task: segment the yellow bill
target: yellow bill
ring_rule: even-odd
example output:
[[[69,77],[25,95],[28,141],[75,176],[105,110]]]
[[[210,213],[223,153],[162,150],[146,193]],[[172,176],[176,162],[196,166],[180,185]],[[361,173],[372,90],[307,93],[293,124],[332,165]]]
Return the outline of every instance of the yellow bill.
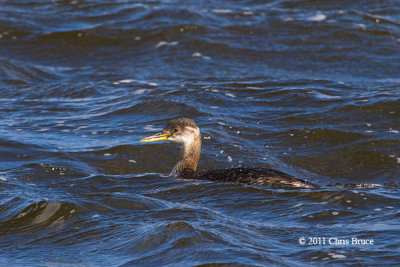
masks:
[[[140,142],[152,142],[168,140],[168,138],[171,134],[166,133],[166,134],[161,133],[157,133],[157,134],[152,135],[141,139]]]

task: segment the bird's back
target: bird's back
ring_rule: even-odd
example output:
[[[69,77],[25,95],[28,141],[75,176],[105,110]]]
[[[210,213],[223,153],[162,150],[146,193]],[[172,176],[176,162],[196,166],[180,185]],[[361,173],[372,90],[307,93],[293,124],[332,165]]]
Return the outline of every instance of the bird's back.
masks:
[[[264,168],[244,168],[238,167],[238,168],[207,170],[197,172],[193,173],[188,172],[184,172],[179,175],[183,178],[196,179],[209,180],[223,182],[227,182],[240,183],[252,185],[268,185],[266,186],[285,188],[294,187],[315,188],[317,186],[310,183],[301,179],[298,179],[292,176],[282,172],[276,170]]]

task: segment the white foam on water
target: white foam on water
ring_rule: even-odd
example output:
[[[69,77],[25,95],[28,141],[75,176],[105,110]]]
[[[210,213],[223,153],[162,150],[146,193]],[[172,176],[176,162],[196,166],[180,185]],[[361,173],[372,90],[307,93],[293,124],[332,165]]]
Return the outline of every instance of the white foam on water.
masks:
[[[243,15],[251,16],[249,15],[254,15],[254,12],[250,11],[245,11],[244,10]]]
[[[74,130],[77,131],[88,128],[88,126],[79,126],[79,127]]]
[[[134,91],[133,94],[138,95],[140,95],[146,92],[146,90],[144,89],[138,89]]]
[[[118,83],[130,83],[137,82],[137,80],[131,79],[126,79],[118,81]]]
[[[319,13],[313,16],[308,18],[309,22],[310,21],[318,22],[326,20],[327,16],[321,13]]]
[[[178,45],[178,42],[177,41],[169,42],[163,41],[158,42],[155,46],[155,48],[159,48],[165,46],[174,46]]]
[[[163,129],[161,128],[155,127],[152,125],[149,124],[145,126],[144,129],[146,131],[160,131]]]
[[[228,14],[232,13],[232,10],[228,9],[214,9],[210,11],[217,14]]]
[[[327,254],[329,255],[333,258],[337,259],[341,259],[346,258],[346,256],[341,254],[329,253]]]

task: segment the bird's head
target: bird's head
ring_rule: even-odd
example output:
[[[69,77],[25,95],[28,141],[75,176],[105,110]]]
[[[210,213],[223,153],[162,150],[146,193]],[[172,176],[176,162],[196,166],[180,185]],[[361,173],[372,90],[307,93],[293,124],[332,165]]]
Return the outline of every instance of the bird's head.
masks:
[[[140,142],[151,142],[162,141],[166,140],[181,144],[187,145],[193,143],[196,139],[200,137],[200,131],[199,129],[193,120],[186,118],[177,118],[171,120],[165,128],[160,132],[150,136],[141,139]]]

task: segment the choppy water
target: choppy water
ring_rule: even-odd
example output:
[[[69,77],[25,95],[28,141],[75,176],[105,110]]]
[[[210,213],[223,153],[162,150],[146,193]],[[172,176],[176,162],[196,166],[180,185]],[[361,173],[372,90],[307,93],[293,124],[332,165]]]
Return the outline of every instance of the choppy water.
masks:
[[[397,1],[206,1],[3,1],[0,8],[0,265],[37,266],[197,266],[341,265],[345,264],[378,265],[398,265],[400,249],[400,171],[400,7]],[[190,117],[198,123],[203,133],[203,149],[199,167],[205,169],[238,166],[272,167],[321,185],[320,189],[285,190],[203,181],[180,180],[167,176],[178,158],[178,148],[172,144],[144,145],[137,140],[161,129],[169,119],[178,116]],[[351,244],[353,238],[374,240],[372,245]],[[305,237],[306,245],[298,244],[301,237]]]

